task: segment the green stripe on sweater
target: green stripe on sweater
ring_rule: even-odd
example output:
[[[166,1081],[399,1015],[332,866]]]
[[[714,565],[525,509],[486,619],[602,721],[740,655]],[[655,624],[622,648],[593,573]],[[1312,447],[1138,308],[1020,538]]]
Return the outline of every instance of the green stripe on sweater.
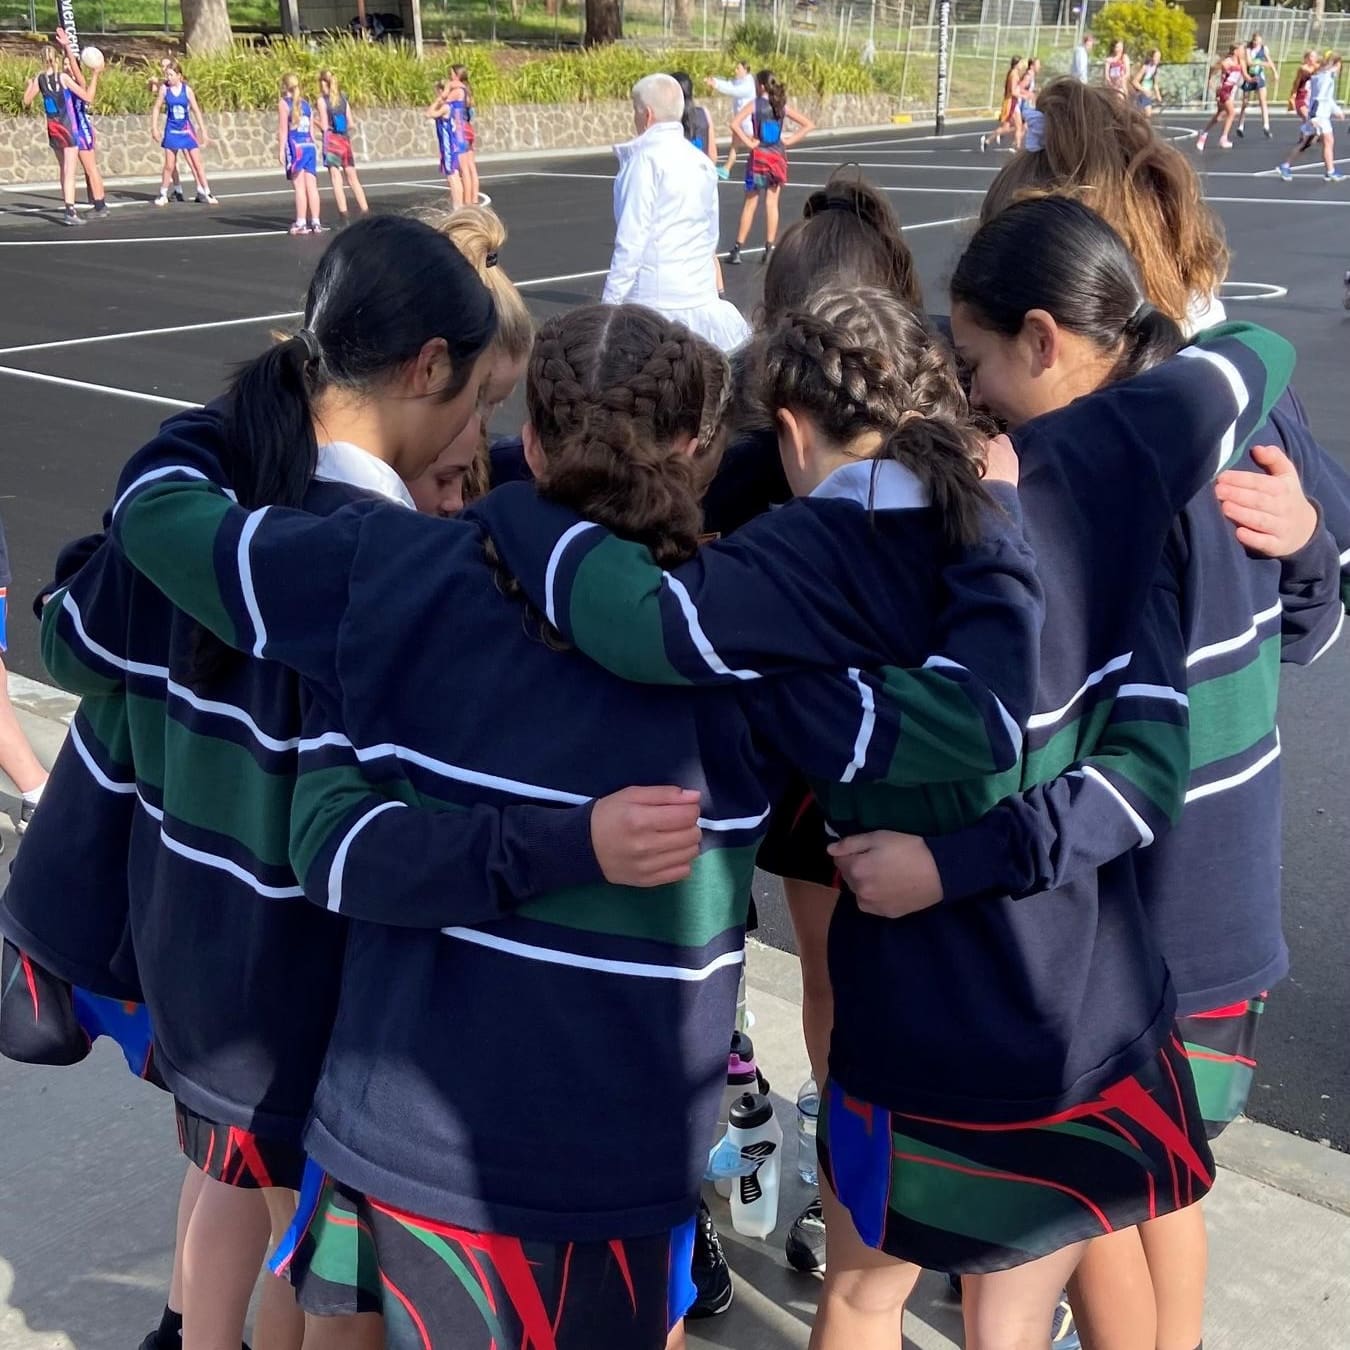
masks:
[[[923,784],[990,774],[995,768],[993,749],[983,713],[972,704],[965,688],[940,670],[887,667],[883,673],[886,696],[904,705],[906,711],[900,737],[886,777],[894,785]]]
[[[610,535],[588,553],[578,568],[568,599],[568,620],[576,646],[601,665],[634,682],[668,685],[686,685],[690,682],[672,665],[666,652],[660,596],[663,583],[646,547]],[[616,612],[626,613],[622,625],[611,621]]]
[[[110,676],[100,667],[96,668],[87,661],[81,648],[68,640],[62,631],[63,624],[68,625],[73,621],[63,609],[65,590],[55,593],[45,606],[41,619],[40,646],[44,666],[54,682],[65,691],[83,697],[116,694],[124,684],[121,674]]]
[[[230,645],[246,649],[252,642],[239,633],[223,602],[216,576],[216,542],[224,520],[235,507],[211,483],[174,481],[143,488],[119,512],[119,540],[130,563],[148,576],[166,572],[179,576],[174,595],[178,607],[192,614]]]
[[[1280,669],[1281,639],[1278,633],[1262,642],[1254,659],[1241,669],[1189,686],[1190,709],[1191,769],[1199,769],[1248,750],[1270,735],[1275,728]]]

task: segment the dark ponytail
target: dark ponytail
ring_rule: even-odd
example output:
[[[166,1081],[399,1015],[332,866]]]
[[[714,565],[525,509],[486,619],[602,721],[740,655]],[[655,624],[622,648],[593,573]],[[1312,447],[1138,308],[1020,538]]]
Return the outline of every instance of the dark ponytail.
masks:
[[[672,73],[672,77],[680,87],[684,98],[684,108],[681,121],[684,136],[687,141],[693,141],[696,135],[693,116],[695,107],[694,91],[691,77],[687,72],[677,71]]]
[[[421,221],[399,216],[366,216],[335,237],[322,256],[308,288],[301,332],[271,347],[236,373],[225,399],[223,427],[232,487],[242,507],[299,506],[315,470],[317,447],[313,424],[313,401],[331,388],[362,395],[374,393],[438,337],[446,342],[453,377],[439,396],[447,400],[459,394],[496,330],[496,314],[490,295],[469,263],[443,234]],[[201,629],[194,644],[191,678],[204,681],[222,669],[225,649]]]
[[[767,98],[774,119],[780,122],[785,118],[787,95],[783,83],[771,70],[763,69],[756,76],[757,83],[763,94]]]
[[[876,459],[893,459],[914,474],[929,494],[931,506],[936,510],[942,523],[943,537],[955,547],[969,547],[981,538],[982,520],[991,502],[982,484],[982,445],[970,422],[959,422],[946,414],[909,417],[891,434],[876,455]]]
[[[1177,352],[1185,340],[1176,322],[1148,302],[1139,268],[1120,235],[1101,217],[1073,197],[1048,195],[1017,201],[980,226],[957,265],[950,286],[952,302],[966,306],[981,326],[1009,337],[1021,332],[1026,313],[1037,308],[1051,315],[1058,325],[1087,339],[1106,352],[1120,352],[1110,380],[1123,379],[1151,367]]]

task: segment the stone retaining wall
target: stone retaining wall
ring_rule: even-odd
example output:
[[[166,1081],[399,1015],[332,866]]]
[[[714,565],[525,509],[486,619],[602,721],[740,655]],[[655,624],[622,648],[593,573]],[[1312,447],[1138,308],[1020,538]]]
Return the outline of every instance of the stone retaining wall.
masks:
[[[625,101],[605,101],[582,105],[501,105],[482,109],[476,124],[479,151],[557,150],[588,146],[604,147],[633,136],[632,107]],[[358,162],[424,158],[430,166],[436,159],[435,134],[421,109],[371,109],[360,114],[354,125],[354,140]],[[207,169],[269,169],[277,166],[275,113],[220,112],[207,115],[212,140],[205,152]],[[154,177],[160,172],[161,152],[151,139],[146,115],[96,116],[101,168],[107,177]],[[0,117],[0,182],[50,181],[55,175],[55,160],[47,144],[43,119],[35,114],[26,118]],[[803,102],[803,109],[822,129],[889,125],[899,102],[885,95],[843,95]],[[728,108],[713,106],[725,142]]]

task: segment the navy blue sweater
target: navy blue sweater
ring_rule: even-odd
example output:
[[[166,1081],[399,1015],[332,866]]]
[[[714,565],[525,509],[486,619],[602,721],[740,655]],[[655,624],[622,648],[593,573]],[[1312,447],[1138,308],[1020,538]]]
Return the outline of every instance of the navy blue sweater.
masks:
[[[1003,797],[1071,771],[1080,807],[1116,862],[1071,878],[1031,904],[995,894],[979,905],[942,906],[897,922],[864,915],[847,895],[837,911],[829,946],[837,1012],[830,1070],[849,1092],[887,1106],[979,1120],[1018,1120],[1056,1111],[1127,1075],[1155,1051],[1170,1027],[1174,1005],[1164,966],[1145,919],[1132,866],[1117,856],[1166,828],[1179,812],[1187,774],[1185,658],[1175,560],[1162,561],[1172,519],[1210,475],[1231,463],[1285,386],[1293,351],[1273,334],[1231,326],[1214,330],[1181,359],[1028,425],[1020,434],[1023,508],[1038,514],[1036,541],[1048,608],[1036,706],[1021,767],[978,783],[854,790],[836,784],[817,787],[827,814],[840,831],[888,827],[927,834],[959,831]],[[649,678],[617,638],[605,643],[593,635],[647,632],[652,644],[678,651],[696,626],[729,665],[749,660],[737,621],[755,634],[763,605],[744,583],[747,557],[792,573],[802,549],[800,502],[762,518],[667,576],[631,548],[622,553],[554,508],[545,511],[521,489],[501,489],[482,505],[508,564],[568,634],[605,664],[634,678]],[[946,851],[934,846],[946,869],[985,866],[959,844]],[[790,758],[795,742],[767,717],[756,724]],[[883,1029],[904,1027],[903,1037],[890,1048]]]

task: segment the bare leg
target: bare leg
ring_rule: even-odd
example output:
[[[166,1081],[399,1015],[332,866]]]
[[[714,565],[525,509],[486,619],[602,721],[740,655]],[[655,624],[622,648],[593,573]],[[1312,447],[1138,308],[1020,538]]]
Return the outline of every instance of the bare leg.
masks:
[[[72,210],[75,204],[75,179],[78,156],[76,151],[72,146],[56,152],[60,169],[60,176],[63,205]]]
[[[834,1195],[827,1181],[823,1177],[821,1191],[826,1220],[827,1267],[810,1342],[810,1350],[894,1350],[901,1345],[904,1306],[921,1273],[918,1267],[865,1246],[848,1213]]]
[[[1203,1335],[1205,1286],[1207,1271],[1207,1239],[1203,1206],[1199,1202],[1172,1214],[1144,1223],[1139,1230],[1155,1296],[1157,1316],[1156,1350],[1192,1350],[1200,1344]]]
[[[822,1087],[827,1078],[829,1047],[833,1021],[833,994],[827,966],[827,943],[829,927],[838,899],[838,891],[817,884],[784,877],[783,885],[801,964],[803,991],[802,1016],[804,1038],[813,1074]]]
[[[1321,137],[1323,156],[1323,161],[1326,174],[1333,174],[1335,170],[1334,147],[1334,133],[1326,133]]]
[[[98,165],[95,151],[91,150],[79,151],[79,158],[85,174],[88,193],[92,202],[102,201],[105,194],[104,185]]]
[[[208,196],[210,195],[210,187],[201,156],[200,150],[192,150],[185,153],[196,183],[196,192]]]
[[[183,1248],[183,1350],[240,1350],[248,1307],[268,1241],[269,1221],[262,1191],[232,1187],[210,1178],[203,1179],[199,1198],[191,1214]]]
[[[1129,1228],[1090,1241],[1069,1286],[1076,1327],[1086,1350],[1115,1350],[1136,1345],[1142,1333],[1148,1335],[1148,1344],[1152,1347],[1157,1321],[1154,1286],[1138,1228]],[[1194,1350],[1198,1335],[1185,1349]]]
[[[766,193],[765,211],[766,219],[766,245],[772,247],[776,242],[779,220],[779,198],[781,189],[777,187],[769,187]]]
[[[741,213],[736,242],[738,246],[743,246],[747,239],[755,217],[759,201],[759,190],[751,190],[746,196]]]
[[[263,1285],[256,1322],[254,1338],[257,1350],[301,1350],[306,1328],[306,1319],[298,1305],[289,1282],[264,1269],[262,1273]],[[270,1222],[272,1245],[278,1244],[295,1216],[297,1192],[281,1188],[268,1188],[263,1193]]]
[[[307,196],[302,174],[297,171],[293,179],[295,208],[294,219],[295,223],[303,225],[306,221],[306,212]]]
[[[304,1350],[384,1350],[384,1326],[382,1317],[376,1313],[360,1313],[346,1316],[329,1317],[306,1314],[304,1322]]]
[[[470,204],[479,204],[479,174],[477,169],[475,152],[470,150],[465,157],[465,162],[467,166],[469,177],[469,181],[466,187],[466,201]]]
[[[174,1259],[167,1305],[171,1311],[181,1314],[184,1306],[183,1287],[183,1262],[185,1242],[190,1221],[206,1179],[204,1173],[194,1165],[188,1164],[182,1184],[177,1215]]]
[[[339,215],[345,217],[348,210],[342,170],[330,166],[329,171],[331,185],[334,195]]]
[[[670,1332],[666,1345],[666,1350],[685,1350],[686,1340],[684,1322],[680,1321]]]
[[[321,219],[321,205],[318,187],[317,175],[304,174],[309,218],[315,225],[319,224]]]
[[[461,176],[457,170],[446,176],[447,185],[453,209],[457,209],[463,205],[463,189]]]
[[[176,153],[165,149],[161,180],[160,196],[167,196],[176,171]]]
[[[355,167],[349,167],[344,170],[347,185],[350,189],[355,199],[358,209],[363,213],[367,213],[369,209],[367,198]]]
[[[31,792],[41,787],[47,780],[48,772],[37,758],[18,721],[8,695],[8,675],[2,659],[0,659],[0,770],[7,774],[21,793]]]
[[[1227,140],[1231,139],[1231,131],[1236,114],[1231,105],[1231,103],[1225,116],[1221,140]]]
[[[1045,1350],[1051,1333],[1053,1316],[1058,1297],[1081,1257],[1085,1243],[1077,1243],[1056,1252],[1012,1269],[984,1275],[966,1276],[963,1281],[963,1312],[966,1350]],[[1151,1335],[1129,1342],[1130,1350],[1152,1350]]]
[[[1258,93],[1258,101],[1262,119],[1263,131],[1268,135],[1270,131],[1270,125],[1268,95],[1266,87],[1262,86]]]

